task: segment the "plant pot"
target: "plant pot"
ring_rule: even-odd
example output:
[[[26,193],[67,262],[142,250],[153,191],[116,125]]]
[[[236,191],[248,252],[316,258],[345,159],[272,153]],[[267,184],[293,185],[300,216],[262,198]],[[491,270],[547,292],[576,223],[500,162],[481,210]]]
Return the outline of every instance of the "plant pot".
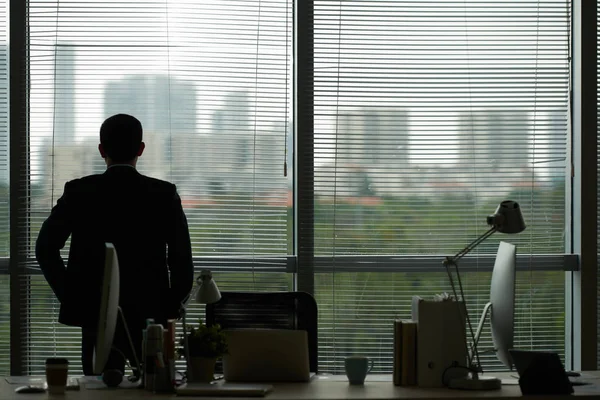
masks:
[[[214,373],[217,357],[208,358],[210,357],[191,357],[189,363],[189,369],[187,372],[187,382],[205,383],[209,383],[214,380]]]

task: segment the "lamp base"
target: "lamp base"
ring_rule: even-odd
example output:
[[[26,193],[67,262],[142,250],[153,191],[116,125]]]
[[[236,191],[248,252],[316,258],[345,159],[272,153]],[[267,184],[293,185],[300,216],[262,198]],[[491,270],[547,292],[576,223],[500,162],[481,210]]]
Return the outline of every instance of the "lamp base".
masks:
[[[501,381],[499,378],[491,377],[483,377],[479,376],[475,378],[471,377],[465,377],[457,378],[450,380],[449,384],[449,388],[455,389],[470,390],[496,390],[501,389]]]

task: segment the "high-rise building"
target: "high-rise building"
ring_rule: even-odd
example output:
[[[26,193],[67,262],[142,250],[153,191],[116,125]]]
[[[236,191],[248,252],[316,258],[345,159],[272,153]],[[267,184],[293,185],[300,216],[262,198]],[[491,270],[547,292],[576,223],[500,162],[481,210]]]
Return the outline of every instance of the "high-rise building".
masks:
[[[476,201],[484,201],[510,195],[511,197],[524,186],[531,187],[537,177],[532,174],[531,152],[532,124],[529,112],[516,110],[483,109],[463,113],[459,116],[457,138],[458,136],[457,157],[454,174],[456,180],[461,182],[465,185],[464,190],[475,194]]]
[[[234,91],[226,94],[221,107],[213,112],[211,134],[220,139],[224,151],[220,152],[219,157],[230,157],[229,162],[236,168],[247,168],[251,166],[252,158],[252,148],[253,130],[250,125],[248,93],[245,91]]]
[[[567,109],[554,109],[544,113],[541,129],[536,129],[536,140],[532,143],[536,165],[536,172],[542,179],[550,181],[557,185],[563,185],[565,181],[565,177],[567,163],[568,143],[569,115]]]
[[[140,160],[140,170],[146,173],[161,172],[161,176],[183,186],[195,184],[189,181],[198,176],[193,173],[199,171],[202,154],[202,149],[199,145],[196,125],[197,121],[197,94],[194,82],[167,75],[131,75],[118,80],[109,81],[105,86],[104,101],[104,118],[120,113],[131,114],[141,121],[144,131],[144,141],[153,141],[153,148],[148,147]]]
[[[252,143],[253,133],[250,124],[248,92],[242,90],[226,93],[218,108],[213,111],[211,118],[211,126],[209,135],[207,139],[207,144],[211,150],[208,156],[209,162],[212,166],[210,169],[208,182],[210,194],[215,195],[223,191],[248,192],[251,188],[246,185],[251,182],[250,175],[252,167],[253,154]]]
[[[531,135],[529,114],[524,111],[476,110],[475,111],[462,113],[459,118],[458,134],[459,140],[459,155],[458,160],[459,164],[473,167],[482,172],[495,173],[507,173],[529,168],[529,156]]]
[[[131,75],[118,80],[109,81],[105,86],[104,101],[104,118],[119,113],[125,113],[133,115],[141,121],[145,131],[160,132],[195,133],[197,109],[196,99],[197,95],[196,86],[194,82],[163,74],[151,74],[147,75]]]
[[[209,191],[214,194],[224,191],[229,191],[247,193],[258,193],[273,190],[278,187],[286,188],[287,177],[284,176],[284,166],[286,150],[286,138],[287,133],[285,121],[276,114],[270,114],[268,122],[254,120],[253,109],[253,99],[246,90],[235,90],[225,94],[216,109],[212,112],[210,130],[202,145],[210,150],[205,154],[208,166],[204,172],[209,175],[208,180]]]
[[[54,71],[54,89],[53,94],[54,98],[53,137],[54,145],[62,146],[74,144],[75,138],[75,59],[76,53],[72,44],[68,43],[57,43],[55,48]]]
[[[398,165],[407,162],[408,158],[409,139],[408,130],[408,112],[404,109],[385,107],[376,107],[343,114],[338,119],[336,151],[338,162],[357,164],[367,168],[375,168],[382,166]]]
[[[406,176],[405,172],[409,167],[409,116],[406,109],[393,107],[373,107],[375,108],[362,109],[341,114],[338,119],[335,143],[336,163],[338,169],[343,169],[356,176],[340,182],[354,182],[355,189],[347,188],[346,192],[362,196],[381,195],[388,191],[392,194],[397,193],[400,187],[404,186]]]

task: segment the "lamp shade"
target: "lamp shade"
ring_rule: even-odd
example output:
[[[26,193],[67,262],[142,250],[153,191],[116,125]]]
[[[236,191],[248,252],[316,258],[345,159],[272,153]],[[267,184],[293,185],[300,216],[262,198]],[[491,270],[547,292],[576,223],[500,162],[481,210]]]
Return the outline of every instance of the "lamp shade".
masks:
[[[212,276],[211,271],[207,270],[203,270],[200,275],[197,279],[197,283],[199,284],[199,288],[196,295],[196,303],[208,304],[215,303],[221,299],[221,295],[219,290]]]
[[[487,216],[487,223],[495,228],[497,232],[512,234],[519,233],[526,229],[526,226],[521,211],[521,209],[518,203],[514,201],[507,200],[502,202],[497,208],[494,214]]]

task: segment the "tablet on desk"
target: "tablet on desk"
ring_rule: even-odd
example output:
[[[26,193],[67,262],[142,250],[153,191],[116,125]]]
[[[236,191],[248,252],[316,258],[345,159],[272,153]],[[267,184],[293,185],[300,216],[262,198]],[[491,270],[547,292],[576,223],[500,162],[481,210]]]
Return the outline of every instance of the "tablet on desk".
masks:
[[[198,396],[229,397],[263,397],[268,393],[273,390],[273,386],[266,384],[253,384],[231,383],[223,382],[225,383],[186,383],[181,385],[176,388],[176,394],[179,396]]]
[[[553,352],[528,350],[509,349],[511,357],[519,375],[519,385],[523,395],[569,395],[574,392],[573,385],[566,373],[563,365],[557,353]]]

